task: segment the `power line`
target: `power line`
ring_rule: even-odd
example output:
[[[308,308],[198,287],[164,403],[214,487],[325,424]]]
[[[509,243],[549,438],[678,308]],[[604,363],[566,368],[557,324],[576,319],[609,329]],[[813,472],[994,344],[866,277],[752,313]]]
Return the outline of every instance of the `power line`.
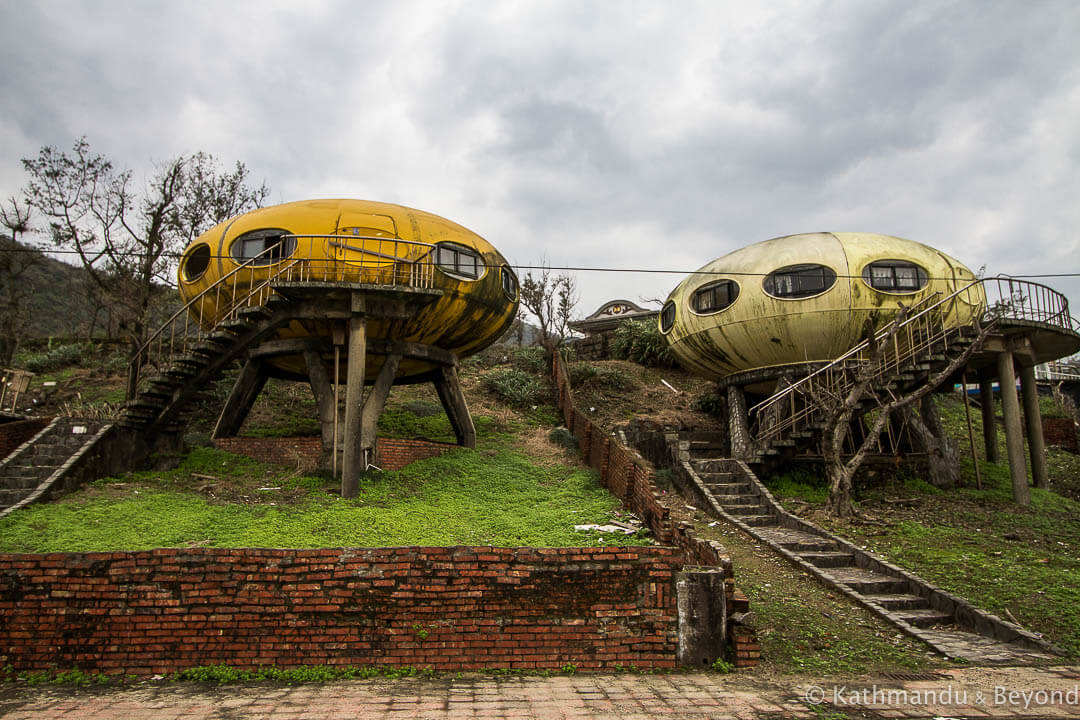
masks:
[[[717,270],[693,270],[642,268],[625,268],[581,266],[529,265],[507,263],[514,270],[544,270],[557,271],[684,275],[727,275],[753,277],[765,277],[772,272],[760,272]],[[42,254],[47,256],[58,255],[80,255],[78,250],[50,249],[40,249],[28,247],[0,247],[0,253]],[[1080,277],[1080,272],[1007,274],[1007,277],[1018,279],[1039,279]],[[107,254],[101,257],[132,259],[146,258],[150,253],[130,251],[121,251]],[[157,257],[178,261],[184,257],[183,253],[170,252],[157,254]],[[232,255],[211,255],[208,259],[215,260],[226,259],[236,261]],[[837,274],[836,278],[857,279],[863,275],[849,275]],[[933,280],[954,280],[949,277],[928,277]]]

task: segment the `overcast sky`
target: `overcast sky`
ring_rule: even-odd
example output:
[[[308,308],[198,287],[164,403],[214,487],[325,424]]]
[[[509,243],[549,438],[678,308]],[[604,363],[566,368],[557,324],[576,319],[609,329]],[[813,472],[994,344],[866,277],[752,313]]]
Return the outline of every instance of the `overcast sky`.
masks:
[[[141,179],[150,176],[156,162],[199,150],[246,163],[255,178],[271,185],[273,202],[323,197],[352,197],[401,203],[443,215],[491,240],[512,263],[689,270],[742,246],[779,235],[817,231],[863,231],[897,235],[932,245],[987,273],[1080,273],[1080,1],[844,2],[477,1],[299,2],[36,2],[0,0],[0,194],[17,194],[25,180],[20,161],[49,144],[67,150],[78,137]],[[665,297],[683,276],[582,272],[580,315],[617,296],[636,301]],[[1080,279],[1045,280],[1070,295],[1074,315],[1080,315]]]

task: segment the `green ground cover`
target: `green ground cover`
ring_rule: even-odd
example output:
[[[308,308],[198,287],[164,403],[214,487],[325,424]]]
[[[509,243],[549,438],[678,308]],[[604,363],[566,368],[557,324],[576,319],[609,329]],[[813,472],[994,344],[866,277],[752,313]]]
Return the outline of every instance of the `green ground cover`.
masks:
[[[499,451],[462,449],[414,464],[398,472],[370,472],[362,478],[359,497],[348,501],[335,494],[336,484],[327,478],[302,476],[213,449],[196,449],[174,471],[133,473],[120,478],[105,478],[55,503],[34,505],[0,520],[0,552],[102,551],[192,546],[223,547],[318,547],[424,545],[575,546],[650,544],[647,534],[627,536],[575,531],[574,524],[604,524],[611,520],[619,503],[599,485],[594,471],[577,466],[539,465],[524,454],[507,447]]]

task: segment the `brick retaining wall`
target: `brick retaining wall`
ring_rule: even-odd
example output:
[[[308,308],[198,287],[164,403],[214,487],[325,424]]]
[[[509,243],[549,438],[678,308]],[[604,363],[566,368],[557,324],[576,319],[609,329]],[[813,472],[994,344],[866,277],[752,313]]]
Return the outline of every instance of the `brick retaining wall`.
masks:
[[[123,553],[0,554],[0,665],[12,664],[17,671],[78,667],[85,671],[146,675],[217,663],[238,667],[326,665],[397,665],[455,671],[488,668],[557,669],[571,663],[580,669],[613,669],[615,665],[660,668],[674,667],[678,640],[674,576],[683,564],[675,548],[403,548],[296,550],[248,549],[168,549]]]
[[[305,471],[312,471],[318,468],[321,451],[321,439],[317,437],[294,437],[274,438],[231,437],[214,439],[214,445],[219,449],[253,458],[262,462],[297,467]],[[398,470],[413,462],[437,456],[459,446],[452,444],[413,439],[377,438],[375,465],[384,470]]]
[[[626,443],[622,442],[613,434],[606,433],[579,410],[574,401],[568,373],[560,357],[557,353],[552,363],[557,400],[568,427],[576,437],[586,461],[599,472],[601,483],[646,523],[658,542],[679,548],[690,563],[705,566],[718,566],[723,568],[726,575],[724,586],[729,618],[734,612],[745,612],[747,603],[744,595],[740,604],[736,599],[732,563],[720,543],[697,537],[691,524],[671,522],[669,509],[661,500],[662,494],[655,485],[652,465]],[[741,632],[730,634],[732,660],[737,667],[750,667],[759,664],[759,647],[753,630],[739,626]]]
[[[1045,443],[1049,446],[1059,446],[1076,452],[1078,448],[1076,425],[1070,418],[1042,418],[1042,425]]]

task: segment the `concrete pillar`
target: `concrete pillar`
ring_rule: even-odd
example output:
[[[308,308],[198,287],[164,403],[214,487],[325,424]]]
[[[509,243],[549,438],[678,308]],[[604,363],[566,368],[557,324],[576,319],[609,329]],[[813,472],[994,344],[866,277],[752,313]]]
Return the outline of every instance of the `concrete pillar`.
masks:
[[[1029,451],[1032,469],[1033,480],[1036,487],[1047,489],[1049,485],[1048,472],[1042,426],[1041,414],[1039,405],[1037,385],[1033,365],[1029,364],[1021,364],[1020,372],[1021,388]]]
[[[321,428],[321,438],[322,450],[320,460],[320,466],[325,469],[330,469],[334,444],[334,436],[338,410],[336,402],[337,398],[333,385],[327,372],[320,353],[309,348],[303,354],[308,372],[309,383],[317,404]]]
[[[386,357],[374,384],[364,404],[362,416],[361,444],[363,449],[370,457],[374,457],[377,434],[377,421],[383,410],[398,367],[402,356],[398,354],[391,354]]]
[[[677,661],[681,666],[699,670],[708,669],[714,661],[726,655],[727,610],[724,584],[725,572],[723,568],[696,568],[679,573],[676,583],[678,619],[678,634]]]
[[[745,394],[742,388],[733,385],[727,387],[727,404],[729,420],[729,431],[732,457],[738,459],[744,459],[749,456],[751,447],[750,436]]]
[[[365,470],[367,465],[362,445],[362,412],[366,357],[366,315],[364,311],[364,300],[362,295],[357,294],[352,297],[352,315],[349,322],[344,433],[343,441],[344,451],[341,487],[341,497],[346,498],[354,498],[358,494],[359,476]]]
[[[979,378],[980,399],[983,429],[984,451],[987,460],[995,463],[1000,462],[1000,456],[998,448],[998,439],[992,386],[993,382],[993,374],[987,371],[981,374]]]
[[[257,359],[249,359],[243,367],[220,414],[212,434],[212,438],[234,437],[241,427],[267,380],[267,375],[262,361]]]
[[[455,365],[441,367],[435,372],[434,382],[438,395],[457,438],[458,444],[464,447],[475,448],[476,437],[475,428],[459,380]]]
[[[1007,451],[1015,503],[1026,506],[1031,504],[1023,442],[1023,432],[1021,427],[1019,401],[1016,393],[1015,382],[1014,360],[1012,351],[1003,351],[997,355],[998,373],[1003,409]]]

